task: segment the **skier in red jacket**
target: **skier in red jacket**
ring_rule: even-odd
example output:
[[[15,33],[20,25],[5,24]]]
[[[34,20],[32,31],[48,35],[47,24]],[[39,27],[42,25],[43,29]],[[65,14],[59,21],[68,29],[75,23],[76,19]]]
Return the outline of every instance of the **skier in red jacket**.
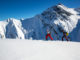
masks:
[[[47,30],[46,41],[49,36],[52,41],[54,39],[52,38],[49,30]]]

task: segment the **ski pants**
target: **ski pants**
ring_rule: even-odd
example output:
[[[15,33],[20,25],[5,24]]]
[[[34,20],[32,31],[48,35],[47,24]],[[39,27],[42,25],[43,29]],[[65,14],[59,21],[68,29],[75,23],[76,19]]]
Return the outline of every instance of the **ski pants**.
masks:
[[[46,41],[49,36],[52,41],[53,39],[50,34],[47,34],[46,37]]]
[[[62,42],[64,38],[68,41],[67,35],[66,37],[65,34],[62,38]]]

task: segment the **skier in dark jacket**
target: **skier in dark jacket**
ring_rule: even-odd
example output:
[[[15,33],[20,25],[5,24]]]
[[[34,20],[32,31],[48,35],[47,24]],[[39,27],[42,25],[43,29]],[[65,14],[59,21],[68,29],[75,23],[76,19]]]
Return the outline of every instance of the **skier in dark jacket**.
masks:
[[[67,32],[62,31],[63,33],[62,42],[64,38],[68,41],[69,41],[67,36]]]
[[[52,39],[51,34],[49,30],[47,30],[46,41],[49,36],[52,41],[53,39],[53,37]]]

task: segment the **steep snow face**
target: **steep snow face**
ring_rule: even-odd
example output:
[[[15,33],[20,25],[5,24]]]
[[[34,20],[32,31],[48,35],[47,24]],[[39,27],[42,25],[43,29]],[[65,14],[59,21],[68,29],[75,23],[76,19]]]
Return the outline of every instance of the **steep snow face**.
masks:
[[[23,28],[26,30],[26,34],[24,31],[25,37],[27,39],[31,39],[29,38],[36,39],[44,39],[42,38],[46,35],[43,34],[43,28],[42,30],[43,25],[41,21],[36,17],[34,17],[32,18],[23,20],[22,23]]]
[[[52,34],[55,36],[55,33],[57,36],[56,35],[57,39],[61,39],[62,33],[61,31],[63,30],[69,33],[71,33],[72,32],[75,27],[76,29],[76,27],[78,23],[79,18],[80,20],[80,16],[79,16],[77,11],[74,10],[76,9],[70,8],[65,7],[67,6],[61,5],[56,5],[58,6],[54,6],[50,8],[49,8],[41,14],[40,18],[44,24],[45,25],[48,27],[49,27],[50,30],[54,32]],[[56,39],[55,37],[53,38]],[[58,33],[56,33],[56,32],[57,32]]]
[[[51,36],[52,36],[54,40],[61,40],[62,36],[63,36],[62,31],[63,30],[71,34],[68,35],[70,36],[72,41],[80,41],[79,39],[80,39],[79,35],[80,35],[79,33],[80,31],[79,32],[80,28],[79,26],[80,22],[79,24],[80,18],[80,14],[79,16],[80,12],[79,9],[69,8],[68,8],[65,6],[61,4],[58,5],[54,6],[53,6],[49,8],[42,13],[38,15],[37,15],[34,17],[27,19],[23,19],[19,20],[11,18],[6,21],[1,21],[0,24],[0,29],[1,27],[0,32],[0,37],[3,38],[3,37],[6,38],[12,38],[27,39],[37,39],[37,40],[39,39],[44,40],[46,35],[46,31],[48,28],[51,32]],[[75,36],[76,33],[76,38],[74,38]]]
[[[5,37],[6,30],[7,29],[5,29],[7,24],[9,24],[5,21],[0,21],[0,38],[5,38],[6,36]]]
[[[6,27],[6,38],[15,38],[24,39],[25,37],[22,30],[23,30],[22,25],[20,21],[21,20],[17,20],[12,18],[10,19],[8,19],[8,23]]]
[[[15,38],[24,39],[25,38],[22,30],[22,25],[20,21],[21,20],[17,20],[13,18],[11,18],[6,21],[0,22],[1,23],[0,26],[3,28],[0,29],[1,31],[0,32],[1,38]]]
[[[52,7],[48,9],[42,13],[42,17],[44,17],[44,21],[45,21],[45,23],[50,24],[51,25],[51,23],[57,25],[63,28],[62,29],[64,29],[65,31],[70,32],[73,30],[73,28],[75,28],[79,18],[77,15],[77,12],[73,9],[65,7],[64,5],[59,5]],[[47,19],[45,20],[45,19]],[[46,21],[46,20],[48,20]],[[43,19],[43,18],[42,18]]]

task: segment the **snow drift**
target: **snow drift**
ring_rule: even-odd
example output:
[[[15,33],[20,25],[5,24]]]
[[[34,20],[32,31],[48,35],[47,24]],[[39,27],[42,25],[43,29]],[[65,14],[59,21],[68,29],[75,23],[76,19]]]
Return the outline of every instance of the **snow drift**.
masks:
[[[78,8],[79,9],[69,8],[67,7],[62,4],[57,4],[59,5],[53,6],[51,7],[46,10],[40,14],[39,14],[34,17],[28,19],[20,20],[19,20],[12,18],[9,19],[4,21],[0,21],[0,37],[3,38],[9,38],[24,39],[34,39],[41,40],[39,39],[44,40],[45,40],[46,30],[47,29],[49,29],[51,32],[51,34],[55,41],[56,40],[61,40],[62,34],[61,30],[63,30],[69,33],[70,39],[73,41],[80,41],[80,35],[79,31],[80,33],[80,29],[79,25],[80,27],[80,21],[79,23],[80,19],[80,9]]]

